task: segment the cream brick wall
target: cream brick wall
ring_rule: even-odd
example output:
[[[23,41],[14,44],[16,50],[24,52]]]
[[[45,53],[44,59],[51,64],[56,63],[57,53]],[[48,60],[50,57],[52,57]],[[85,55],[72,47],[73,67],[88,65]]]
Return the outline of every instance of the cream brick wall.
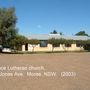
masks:
[[[34,49],[34,51],[52,51],[52,45],[50,44],[47,45],[47,47],[40,47],[40,44],[38,44]]]
[[[25,45],[22,45],[22,51],[25,51]]]
[[[76,47],[76,44],[72,44],[71,47],[65,47],[65,44],[60,44],[60,47],[54,47],[53,51],[81,51],[85,49],[82,47]],[[52,45],[50,44],[47,45],[47,47],[40,47],[40,44],[36,45],[34,45],[28,44],[28,51],[32,51],[31,52],[33,51],[33,47],[34,47],[34,51],[52,51]],[[25,51],[25,45],[22,45],[22,51]]]

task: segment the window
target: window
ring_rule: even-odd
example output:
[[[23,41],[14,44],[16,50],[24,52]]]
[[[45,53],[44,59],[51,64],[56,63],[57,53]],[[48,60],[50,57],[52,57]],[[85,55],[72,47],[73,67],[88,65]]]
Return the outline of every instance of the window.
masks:
[[[47,47],[47,41],[40,41],[40,47]]]
[[[71,44],[65,44],[65,47],[71,47]]]

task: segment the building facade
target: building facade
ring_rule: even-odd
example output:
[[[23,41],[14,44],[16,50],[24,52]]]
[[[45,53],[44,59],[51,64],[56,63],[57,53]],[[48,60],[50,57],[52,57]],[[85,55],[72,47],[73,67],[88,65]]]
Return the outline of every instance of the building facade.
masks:
[[[28,38],[29,40],[34,39],[40,40],[40,44],[35,45],[33,44],[34,45],[30,44],[22,45],[22,51],[37,52],[41,51],[45,52],[56,51],[83,51],[84,50],[83,46],[80,45],[75,43],[73,44],[65,45],[67,44],[61,44],[57,46],[53,47],[53,45],[46,42],[48,41],[48,40],[52,38],[59,39],[64,38],[62,39],[71,40],[89,40],[90,38],[90,37],[84,36],[66,36],[58,34],[45,34],[47,35],[43,34],[45,35],[32,35],[29,37]]]

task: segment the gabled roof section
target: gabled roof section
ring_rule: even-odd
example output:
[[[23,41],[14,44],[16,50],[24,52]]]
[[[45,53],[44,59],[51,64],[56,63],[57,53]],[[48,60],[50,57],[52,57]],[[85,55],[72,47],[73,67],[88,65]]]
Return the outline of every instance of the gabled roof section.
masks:
[[[57,34],[39,34],[37,35],[31,35],[27,38],[30,39],[34,39],[43,40],[47,40],[52,38],[59,39],[61,38],[69,40],[69,39],[76,40],[86,40],[90,39],[90,37],[86,36],[69,36]]]

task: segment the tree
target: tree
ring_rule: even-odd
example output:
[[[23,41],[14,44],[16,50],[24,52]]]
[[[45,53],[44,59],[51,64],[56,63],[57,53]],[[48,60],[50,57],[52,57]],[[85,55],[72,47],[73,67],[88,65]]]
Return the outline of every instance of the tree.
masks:
[[[75,34],[77,36],[89,36],[85,31],[81,31]]]
[[[20,35],[16,35],[16,37],[10,41],[10,46],[15,50],[21,50],[21,46],[27,43],[28,43],[28,39],[24,36]]]
[[[54,31],[49,33],[51,34],[57,34],[59,33],[55,30],[52,30]]]
[[[52,34],[58,34],[63,35],[63,33],[62,32],[58,33],[56,30],[52,30],[54,31],[49,33]]]
[[[60,34],[60,35],[64,35],[61,31]]]
[[[58,39],[52,38],[53,39],[49,39],[48,42],[48,43],[52,44],[52,53],[55,47],[59,47],[61,43],[62,44],[66,44],[64,45],[69,46],[73,43],[75,43],[75,41],[73,40],[67,40],[62,38]],[[66,49],[65,46],[62,45],[63,49]]]
[[[40,41],[36,39],[30,39],[32,40],[28,40],[28,43],[32,45],[33,49],[32,51],[34,51],[34,47],[35,48],[37,44],[40,44]]]
[[[9,42],[13,39],[14,39],[17,33],[16,25],[17,19],[16,15],[15,14],[15,8],[0,8],[0,39],[2,46],[9,46]]]
[[[84,49],[88,51],[90,51],[90,39],[88,40],[86,40],[84,45]]]
[[[47,41],[49,42],[47,43],[52,44],[52,53],[55,47],[59,47],[60,43],[60,40],[58,39],[52,38]]]

